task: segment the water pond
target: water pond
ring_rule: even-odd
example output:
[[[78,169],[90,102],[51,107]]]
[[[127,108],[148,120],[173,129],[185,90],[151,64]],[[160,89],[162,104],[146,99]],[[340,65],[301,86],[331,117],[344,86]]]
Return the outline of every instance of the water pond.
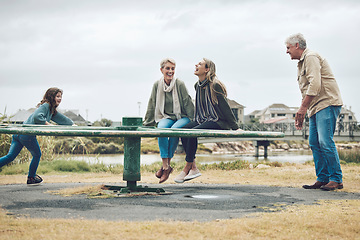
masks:
[[[264,157],[254,157],[254,154],[198,154],[196,159],[198,163],[203,164],[207,164],[240,160],[244,160],[250,162],[264,161]],[[307,151],[302,151],[280,152],[270,152],[266,161],[286,163],[284,162],[295,163],[304,163],[308,161],[312,161],[313,159],[311,151]],[[123,164],[124,160],[124,154],[112,154],[92,155],[87,155],[73,155],[69,158],[73,160],[85,161],[89,163],[103,163],[106,165],[110,165]],[[161,162],[160,154],[142,154],[140,160],[142,165],[150,165],[156,162]],[[178,162],[185,161],[185,155],[181,154],[176,154],[172,160],[174,162]]]

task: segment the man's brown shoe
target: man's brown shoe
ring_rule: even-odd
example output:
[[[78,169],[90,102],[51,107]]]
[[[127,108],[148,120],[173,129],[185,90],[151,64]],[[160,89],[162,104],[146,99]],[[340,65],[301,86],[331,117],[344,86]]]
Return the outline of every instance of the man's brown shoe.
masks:
[[[329,183],[325,182],[316,181],[313,185],[303,185],[302,187],[305,189],[319,189],[323,186]]]
[[[155,173],[155,175],[157,178],[161,178],[162,174],[163,176],[163,171],[164,171],[162,167]]]
[[[332,181],[329,182],[329,183],[321,187],[322,190],[326,191],[330,191],[338,189],[343,189],[343,183],[339,183]]]
[[[164,182],[168,179],[170,174],[173,170],[173,168],[169,166],[169,168],[165,170],[164,168],[163,173],[160,179],[159,183],[163,183]]]

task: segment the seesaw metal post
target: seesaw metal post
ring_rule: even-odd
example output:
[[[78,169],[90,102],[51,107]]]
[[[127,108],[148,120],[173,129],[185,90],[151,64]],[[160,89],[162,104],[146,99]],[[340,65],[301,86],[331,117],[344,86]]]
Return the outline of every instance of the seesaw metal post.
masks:
[[[141,141],[141,137],[136,137],[130,136],[124,138],[124,165],[123,180],[127,182],[128,187],[132,187],[136,186],[136,182],[141,180],[140,167],[140,163]],[[142,118],[123,118],[123,126],[142,126]]]
[[[135,136],[125,136],[124,139],[124,163],[123,180],[127,182],[127,187],[115,186],[104,186],[110,190],[116,190],[121,193],[142,192],[152,192],[161,193],[166,192],[161,188],[151,188],[147,187],[137,186],[137,181],[141,181],[140,164],[141,142],[141,137]],[[122,124],[124,126],[142,126],[142,118],[138,117],[124,117]]]

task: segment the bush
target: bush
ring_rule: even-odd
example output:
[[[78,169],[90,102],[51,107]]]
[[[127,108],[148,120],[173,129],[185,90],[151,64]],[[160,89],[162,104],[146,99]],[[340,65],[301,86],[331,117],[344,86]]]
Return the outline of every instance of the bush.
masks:
[[[112,142],[113,143],[117,143],[115,144],[122,145],[124,142],[124,138],[122,137],[88,137],[86,138],[90,140],[94,143],[107,143],[107,144]]]
[[[111,142],[111,138],[104,138],[107,140],[101,141],[96,138],[90,138],[79,137],[75,138],[63,138],[57,139],[55,146],[55,152],[61,154],[65,153],[76,154],[115,154],[124,152],[123,145],[118,144],[113,142]],[[117,141],[120,142],[122,141]]]
[[[141,149],[142,153],[146,153],[144,154],[151,153],[159,153],[158,141],[157,138],[142,138],[141,145]]]
[[[98,154],[111,154],[122,153],[124,152],[123,147],[124,146],[115,145],[117,144],[111,143],[109,144],[99,143],[94,150],[93,153]]]
[[[347,163],[353,163],[360,164],[360,151],[358,150],[353,149],[349,150],[340,150],[338,151],[339,157],[341,160]]]
[[[0,156],[3,156],[7,154],[9,150],[12,139],[12,135],[6,134],[0,134]]]
[[[77,138],[72,138],[58,139],[54,147],[55,152],[60,154],[64,153],[79,154],[84,154],[93,153],[95,146],[95,144],[89,139],[84,138],[80,137],[75,137]]]

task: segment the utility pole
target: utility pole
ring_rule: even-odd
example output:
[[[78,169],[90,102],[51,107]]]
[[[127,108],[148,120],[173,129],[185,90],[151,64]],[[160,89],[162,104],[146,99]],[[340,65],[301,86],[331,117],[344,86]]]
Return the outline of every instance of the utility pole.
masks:
[[[138,116],[140,117],[141,115],[141,110],[140,112],[141,108],[141,102],[137,102],[139,110]]]

